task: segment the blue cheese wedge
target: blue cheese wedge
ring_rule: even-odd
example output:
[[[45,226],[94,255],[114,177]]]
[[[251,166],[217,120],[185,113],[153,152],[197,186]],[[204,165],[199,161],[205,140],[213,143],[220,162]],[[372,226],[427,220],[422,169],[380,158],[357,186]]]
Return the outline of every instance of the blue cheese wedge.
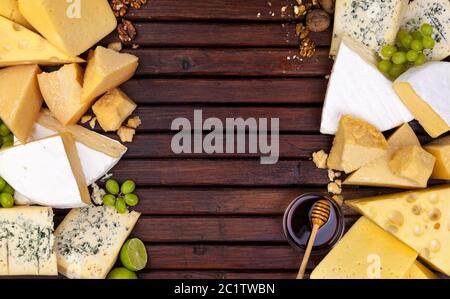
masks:
[[[51,208],[37,207],[16,207],[9,209],[0,209],[0,248],[0,275],[12,275],[16,276],[23,275],[41,275],[50,276],[57,275],[57,270],[56,255],[54,251],[53,222],[53,212]]]
[[[406,12],[408,5],[408,0],[337,0],[335,12],[333,38],[330,52],[330,56],[334,57],[337,53],[343,35],[346,34],[359,41],[371,49],[378,52],[382,46],[394,43],[402,20]]]
[[[91,205],[87,207],[79,209],[73,209],[66,217],[55,232],[56,243],[55,248],[58,264],[58,271],[63,275],[69,278],[92,279],[104,279],[112,268],[118,256],[122,245],[131,232],[141,214],[133,211],[126,214],[120,214],[112,207]]]
[[[450,1],[446,0],[415,0],[409,4],[407,12],[402,21],[401,27],[411,31],[419,29],[422,24],[426,23],[431,24],[434,28],[434,32],[433,36],[436,41],[435,49],[425,51],[426,55],[433,60],[441,60],[450,55]]]

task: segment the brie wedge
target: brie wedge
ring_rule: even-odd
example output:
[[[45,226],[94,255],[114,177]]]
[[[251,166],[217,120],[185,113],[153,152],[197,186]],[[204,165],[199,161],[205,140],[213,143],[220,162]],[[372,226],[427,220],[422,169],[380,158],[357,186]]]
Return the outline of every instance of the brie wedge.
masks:
[[[344,37],[335,62],[329,82],[322,114],[321,133],[326,134],[335,134],[336,132],[342,115],[351,115],[362,119],[375,126],[381,131],[385,131],[396,127],[402,124],[413,120],[413,117],[400,100],[392,88],[392,82],[385,77],[376,67],[376,54],[372,51],[348,37]]]

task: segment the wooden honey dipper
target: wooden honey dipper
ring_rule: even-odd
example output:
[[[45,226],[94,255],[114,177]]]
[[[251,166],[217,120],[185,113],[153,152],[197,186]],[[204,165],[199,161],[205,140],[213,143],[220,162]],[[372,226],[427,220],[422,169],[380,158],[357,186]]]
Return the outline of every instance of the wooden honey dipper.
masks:
[[[303,279],[304,275],[310,256],[317,234],[318,230],[327,222],[330,216],[330,204],[328,200],[322,199],[316,202],[313,206],[310,216],[310,220],[312,225],[312,230],[302,262],[296,279]]]

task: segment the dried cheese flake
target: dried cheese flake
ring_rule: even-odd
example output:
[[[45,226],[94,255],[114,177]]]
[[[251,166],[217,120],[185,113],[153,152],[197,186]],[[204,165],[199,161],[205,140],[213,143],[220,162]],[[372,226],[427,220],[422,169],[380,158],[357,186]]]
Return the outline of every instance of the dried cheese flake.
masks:
[[[139,116],[138,116],[128,119],[127,126],[131,128],[136,129],[142,124],[142,122]]]
[[[312,154],[313,162],[315,163],[316,167],[321,169],[325,169],[327,168],[327,164],[328,154],[323,150],[321,150]]]
[[[124,142],[132,142],[134,138],[135,133],[136,133],[135,129],[122,126],[117,132],[118,136],[119,136],[121,141]]]

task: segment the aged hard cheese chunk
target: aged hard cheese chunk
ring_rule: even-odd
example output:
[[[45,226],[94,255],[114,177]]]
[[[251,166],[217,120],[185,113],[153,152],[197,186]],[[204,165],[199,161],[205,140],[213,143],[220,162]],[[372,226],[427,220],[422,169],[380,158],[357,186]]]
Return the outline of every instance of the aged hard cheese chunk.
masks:
[[[76,114],[82,105],[81,100],[81,95],[83,80],[83,72],[81,68],[78,64],[70,64],[64,66],[57,71],[49,73],[41,73],[38,77],[39,84],[41,92],[46,103],[49,108],[58,120],[64,125],[76,123],[78,119],[73,119],[74,114]]]
[[[367,279],[371,278],[392,279],[396,279],[403,278],[417,258],[417,253],[412,249],[384,231],[365,217],[361,217],[350,229],[342,239],[328,254],[319,264],[314,270],[311,275],[311,279]]]
[[[31,132],[33,124],[37,118],[43,102],[42,96],[39,89],[37,78],[37,74],[41,71],[37,65],[32,65],[28,66],[16,66],[7,68],[0,70],[0,117],[6,124],[20,141],[24,143],[28,140],[28,137]]]
[[[385,77],[376,67],[377,60],[376,53],[362,45],[349,38],[344,38],[340,48],[330,77],[324,105],[322,115],[321,127],[320,131],[324,134],[335,134],[340,120],[341,116],[347,114],[361,118],[372,124],[381,131],[385,131],[397,127],[406,122],[413,120],[413,116],[404,105],[392,88],[392,82]]]
[[[19,7],[22,14],[32,25],[38,31],[55,46],[66,53],[76,56],[83,53],[115,29],[117,25],[116,19],[107,0],[88,0],[72,1],[50,0],[19,0]]]
[[[0,275],[57,275],[57,269],[56,256],[53,247],[54,243],[53,230],[53,212],[51,208],[37,207],[16,207],[9,209],[0,209],[0,248]]]
[[[6,149],[0,152],[0,176],[4,178],[16,191],[22,194],[36,204],[58,208],[68,208],[85,206],[90,203],[90,197],[74,140],[69,133],[62,133],[62,134]]]
[[[65,63],[80,63],[85,61],[75,56],[72,56],[62,52],[56,48],[41,36],[19,24],[13,22],[5,18],[0,16],[0,67],[27,64],[53,65]]]
[[[0,15],[5,17],[29,29],[33,30],[32,26],[29,23],[23,16],[20,12],[19,9],[18,4],[18,0],[0,0]]]
[[[419,262],[417,260],[411,267],[408,272],[405,276],[404,278],[407,279],[436,279],[439,277]]]
[[[450,62],[434,62],[427,63],[422,66],[409,69],[395,81],[393,87],[401,99],[421,125],[422,125],[429,135],[435,138],[450,130],[450,106],[448,100],[450,96]]]
[[[328,168],[345,171],[346,173],[350,173],[385,154],[388,147],[387,142],[382,133],[373,126],[362,120],[345,114],[341,119],[327,162]]]
[[[383,46],[387,44],[393,44],[402,19],[406,12],[409,0],[371,0],[367,1],[353,0],[337,0],[335,10],[333,36],[330,53],[331,57],[337,54],[342,36],[346,34],[359,41],[373,50],[378,51]]]
[[[389,164],[396,151],[402,148],[412,146],[420,147],[420,143],[414,132],[408,124],[405,124],[395,131],[388,139],[389,148],[386,154],[362,167],[352,174],[344,181],[344,185],[356,185],[373,186],[399,188],[423,188],[427,186],[427,178],[425,181],[425,177],[421,180],[418,179],[414,180],[401,176],[395,174],[392,170]],[[430,169],[431,165],[426,167]]]
[[[100,125],[105,132],[112,131],[116,131],[120,128],[122,124],[133,112],[137,106],[128,96],[119,89],[115,87],[115,89],[109,91],[102,97],[93,105],[92,109],[95,114]]]
[[[434,29],[433,37],[436,41],[436,44],[433,50],[429,51],[425,51],[426,55],[430,57],[434,60],[442,60],[450,55],[450,41],[448,37],[450,36],[450,1],[446,0],[415,0],[409,3],[407,12],[402,21],[401,26],[409,31],[418,30],[422,24],[427,23],[433,25]]]
[[[447,185],[420,191],[415,191],[346,201],[346,203],[373,221],[419,253],[421,258],[437,270],[450,276],[450,186]]]
[[[113,266],[123,243],[131,232],[138,219],[140,214],[134,211],[126,214],[119,214],[113,207],[101,206],[90,206],[79,209],[73,209],[66,217],[55,232],[56,243],[55,250],[57,255],[58,269],[60,273],[69,278],[94,279],[104,279]]]
[[[432,142],[424,147],[424,148],[436,158],[436,163],[431,177],[435,179],[450,180],[450,136],[446,136]]]

